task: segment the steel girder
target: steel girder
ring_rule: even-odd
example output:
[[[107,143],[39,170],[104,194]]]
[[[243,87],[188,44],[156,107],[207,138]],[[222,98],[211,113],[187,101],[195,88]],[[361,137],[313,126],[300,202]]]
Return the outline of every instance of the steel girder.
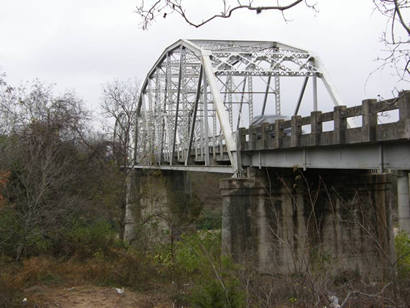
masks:
[[[135,144],[135,165],[185,165],[202,164],[206,166],[218,165],[218,159],[226,150],[232,167],[236,174],[240,173],[242,167],[237,155],[237,147],[234,130],[240,127],[250,125],[254,117],[254,97],[257,93],[264,95],[263,104],[263,115],[269,95],[274,97],[275,113],[280,115],[280,77],[311,77],[315,82],[317,77],[321,78],[335,104],[340,102],[318,58],[308,51],[276,42],[258,41],[183,40],[179,40],[165,50],[148,73],[141,88],[137,113]],[[255,82],[263,82],[266,87],[258,91],[255,87]]]

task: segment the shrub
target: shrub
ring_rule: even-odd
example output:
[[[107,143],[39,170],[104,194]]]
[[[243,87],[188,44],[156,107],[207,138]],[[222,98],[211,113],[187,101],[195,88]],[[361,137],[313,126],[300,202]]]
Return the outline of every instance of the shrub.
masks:
[[[107,254],[110,252],[110,248],[115,244],[116,233],[111,224],[104,220],[97,220],[89,223],[81,222],[75,222],[70,229],[63,234],[63,238],[58,245],[62,245],[62,251],[69,256],[74,255],[82,259],[92,257],[97,253]]]
[[[187,291],[182,287],[178,288],[184,299],[182,301],[188,302],[194,307],[199,307],[203,308],[212,307],[219,307],[230,308],[243,307],[245,297],[239,281],[237,277],[237,268],[230,258],[226,257],[221,257],[221,236],[220,232],[208,231],[201,231],[194,234],[186,235],[182,235],[180,240],[176,244],[173,253],[169,250],[160,252],[154,257],[158,262],[166,266],[173,273],[172,277],[179,286],[188,286]]]
[[[409,235],[405,232],[402,231],[398,233],[398,234],[395,238],[395,245],[397,257],[397,267],[398,271],[399,279],[409,279],[410,275],[410,240]]]
[[[245,297],[239,285],[239,281],[231,277],[228,279],[224,277],[223,281],[217,279],[205,280],[194,288],[190,297],[190,301],[193,307],[202,308],[237,308],[244,307],[244,301]]]
[[[198,230],[216,230],[221,229],[222,221],[222,215],[219,211],[214,211],[204,208],[201,213],[197,221],[196,222],[196,226]]]
[[[23,231],[21,227],[17,213],[12,207],[8,205],[4,205],[0,210],[0,254],[6,255],[11,257],[16,258],[17,244],[21,242],[23,238]]]

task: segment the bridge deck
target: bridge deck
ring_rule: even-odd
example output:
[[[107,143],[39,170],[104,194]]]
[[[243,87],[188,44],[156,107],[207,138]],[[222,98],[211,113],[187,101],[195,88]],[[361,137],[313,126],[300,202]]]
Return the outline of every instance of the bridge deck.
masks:
[[[342,106],[335,107],[333,112],[323,113],[319,111],[313,112],[308,117],[294,116],[288,121],[278,120],[273,124],[265,124],[256,127],[242,128],[235,132],[236,136],[239,162],[242,167],[283,167],[353,169],[384,169],[410,170],[410,91],[405,91],[397,98],[380,102],[373,100],[364,100],[362,105],[349,108]],[[169,160],[163,158],[161,165],[145,166],[139,166],[135,168],[152,168],[229,173],[233,172],[227,151],[222,138],[209,138],[209,154],[211,158],[209,165],[205,166],[205,156],[201,149],[191,149],[189,164],[185,165],[184,150],[176,151],[173,166],[169,166]],[[381,113],[398,111],[397,121],[385,124],[378,121]],[[350,118],[361,118],[361,126],[350,128],[348,124]],[[323,131],[324,122],[333,124],[333,129],[329,131]]]

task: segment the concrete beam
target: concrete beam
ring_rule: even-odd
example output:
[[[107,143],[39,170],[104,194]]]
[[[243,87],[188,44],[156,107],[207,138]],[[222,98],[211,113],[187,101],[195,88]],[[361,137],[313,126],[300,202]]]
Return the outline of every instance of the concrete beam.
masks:
[[[410,170],[410,142],[400,142],[402,143],[374,144],[363,144],[343,146],[338,146],[303,148],[288,149],[271,151],[262,151],[242,152],[242,163],[244,167],[266,167],[289,168],[297,167],[302,168],[333,169],[366,169],[370,170],[375,169],[406,170]]]
[[[234,169],[232,167],[228,166],[183,166],[175,165],[169,166],[171,165],[151,166],[140,165],[136,165],[132,168],[139,169],[161,170],[173,170],[177,171],[196,172],[220,173],[228,174],[232,175],[234,173]]]

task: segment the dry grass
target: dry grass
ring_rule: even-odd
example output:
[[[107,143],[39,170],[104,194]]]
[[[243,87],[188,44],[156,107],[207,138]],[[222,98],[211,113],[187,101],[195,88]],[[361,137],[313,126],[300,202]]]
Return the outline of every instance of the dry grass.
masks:
[[[61,287],[71,285],[79,285],[90,284],[100,286],[127,287],[134,290],[148,291],[165,282],[159,273],[158,265],[154,265],[149,259],[132,251],[128,251],[124,249],[111,249],[109,257],[98,254],[91,258],[85,259],[72,258],[67,260],[61,260],[48,256],[39,256],[26,259],[21,263],[17,263],[9,260],[2,262],[0,276],[0,307],[12,307],[17,303],[17,299],[21,300],[23,291],[28,288],[39,285],[46,286]]]

